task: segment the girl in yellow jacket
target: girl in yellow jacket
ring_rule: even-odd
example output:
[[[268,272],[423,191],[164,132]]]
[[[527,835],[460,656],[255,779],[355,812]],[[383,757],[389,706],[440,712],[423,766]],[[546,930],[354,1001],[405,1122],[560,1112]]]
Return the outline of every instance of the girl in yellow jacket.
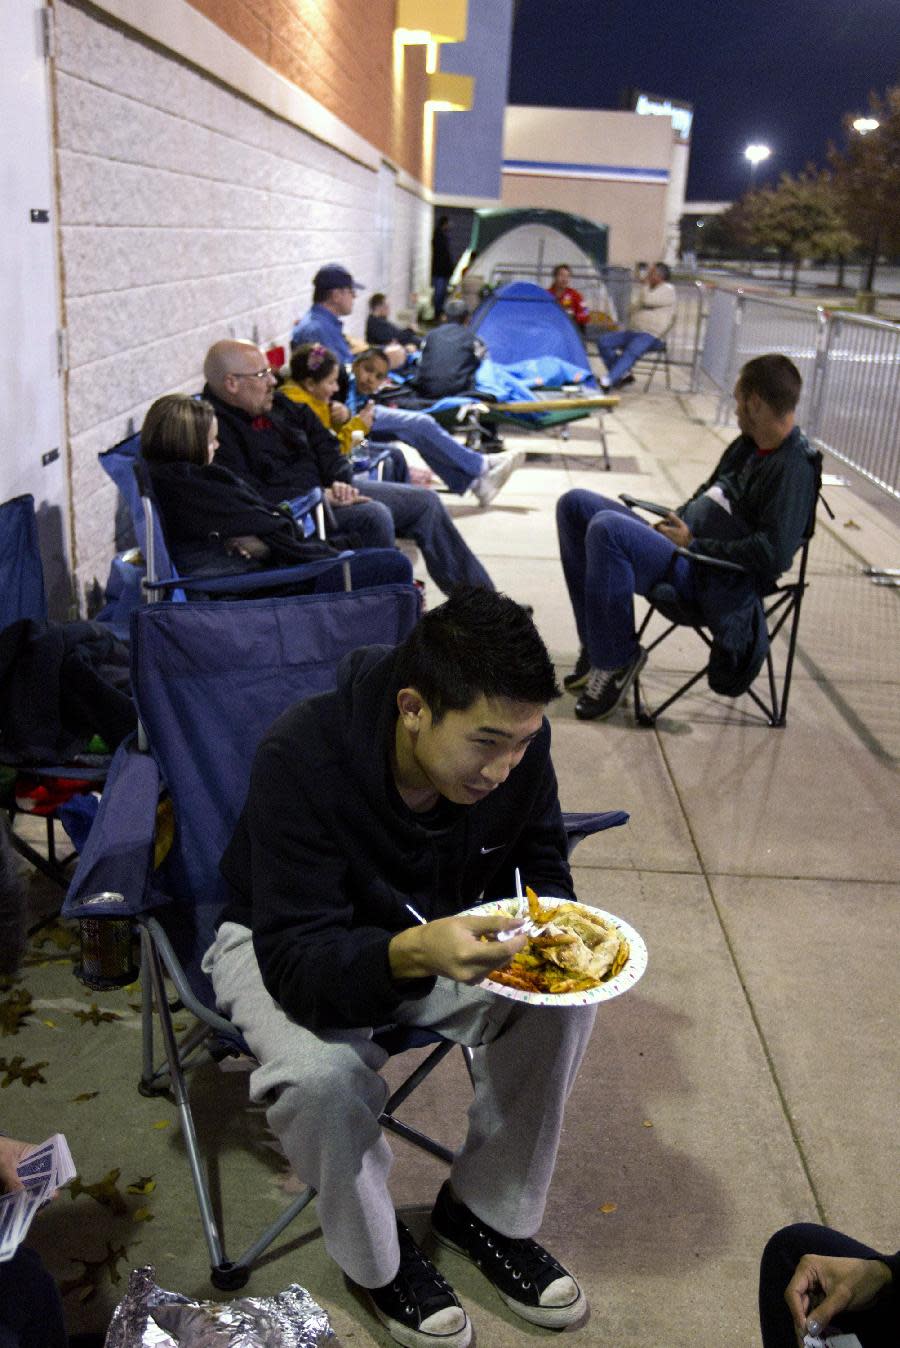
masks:
[[[290,364],[291,377],[282,385],[280,392],[294,402],[307,404],[327,429],[338,438],[342,454],[350,455],[354,431],[360,431],[365,438],[371,428],[375,405],[369,402],[355,415],[351,415],[347,407],[335,398],[339,384],[337,355],[320,343],[299,345],[292,353]]]

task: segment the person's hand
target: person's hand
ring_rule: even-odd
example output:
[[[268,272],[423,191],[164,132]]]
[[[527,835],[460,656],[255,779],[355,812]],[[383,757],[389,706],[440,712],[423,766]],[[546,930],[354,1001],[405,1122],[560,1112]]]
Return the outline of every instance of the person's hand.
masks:
[[[880,1260],[806,1254],[801,1258],[784,1295],[793,1320],[799,1345],[807,1333],[820,1336],[833,1320],[843,1312],[859,1310],[869,1305],[892,1278],[890,1268]]]
[[[526,943],[526,934],[519,934],[502,943],[493,938],[498,931],[522,928],[519,920],[493,915],[480,916],[456,916],[438,919],[423,925],[412,927],[394,936],[389,945],[389,956],[392,974],[397,979],[415,978],[439,975],[468,984],[477,983],[492,970],[505,966]]]
[[[14,1192],[24,1188],[17,1173],[17,1165],[37,1144],[19,1141],[8,1137],[0,1137],[0,1184],[3,1192]]]
[[[352,484],[338,480],[332,483],[326,490],[326,499],[335,505],[349,505],[363,499],[356,487]]]
[[[653,525],[654,529],[662,534],[677,546],[687,548],[693,539],[693,535],[687,525],[674,512],[669,512],[666,517]]]
[[[262,539],[254,535],[236,536],[225,540],[224,547],[226,553],[237,556],[245,560],[252,560],[266,561],[271,555],[271,549]]]
[[[329,406],[330,417],[333,427],[341,427],[350,419],[351,414],[346,405],[337,400],[332,400]]]
[[[362,421],[367,430],[371,429],[373,422],[375,410],[375,403],[370,399],[366,403],[357,413],[358,420]]]

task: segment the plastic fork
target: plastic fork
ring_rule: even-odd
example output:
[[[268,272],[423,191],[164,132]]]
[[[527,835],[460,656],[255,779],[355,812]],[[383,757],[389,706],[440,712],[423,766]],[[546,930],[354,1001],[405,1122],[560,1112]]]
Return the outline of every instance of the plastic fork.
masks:
[[[518,900],[518,910],[515,916],[521,925],[516,928],[508,929],[498,932],[494,938],[498,941],[507,941],[521,934],[532,937],[542,934],[546,929],[547,924],[534,923],[528,916],[528,903],[522,887],[520,872],[518,866],[515,871],[516,896]]]

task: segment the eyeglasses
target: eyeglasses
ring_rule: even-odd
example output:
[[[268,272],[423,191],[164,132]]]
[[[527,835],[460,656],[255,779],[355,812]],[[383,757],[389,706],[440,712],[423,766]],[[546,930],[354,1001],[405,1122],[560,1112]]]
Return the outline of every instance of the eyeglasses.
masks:
[[[267,368],[253,372],[228,372],[232,377],[253,379],[258,380],[264,379],[270,377],[274,377],[271,370],[268,366]]]

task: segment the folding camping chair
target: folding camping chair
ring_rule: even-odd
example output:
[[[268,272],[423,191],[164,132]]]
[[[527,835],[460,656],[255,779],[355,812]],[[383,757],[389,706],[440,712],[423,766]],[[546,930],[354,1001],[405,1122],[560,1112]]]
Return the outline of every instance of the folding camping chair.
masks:
[[[217,1012],[211,985],[200,966],[227,895],[217,866],[244,802],[256,745],[275,717],[296,700],[334,686],[337,660],[360,644],[401,642],[419,618],[419,597],[413,586],[386,586],[372,590],[230,603],[157,604],[135,611],[132,620],[133,683],[146,749],[132,743],[117,755],[98,819],[71,886],[63,913],[70,918],[131,920],[139,926],[142,946],[143,1063],[140,1089],[145,1093],[173,1091],[216,1287],[242,1287],[254,1262],[314,1196],[309,1188],[233,1263],[226,1258],[192,1117],[186,1073],[210,1059],[248,1051],[236,1027]],[[422,1030],[411,1036],[393,1029],[379,1041],[392,1053],[429,1043],[437,1046],[388,1102],[383,1124],[447,1161],[451,1152],[393,1114],[423,1078],[451,1051],[452,1045]],[[163,781],[169,790],[175,820],[174,843],[159,871],[153,872],[156,803]],[[626,822],[626,813],[569,816],[572,845],[592,832]],[[184,1008],[196,1017],[196,1025],[177,1040],[164,980],[167,973]],[[165,1063],[155,1067],[153,1053],[154,1001],[165,1051]]]
[[[141,578],[144,590],[155,600],[167,596],[176,601],[183,601],[191,596],[224,595],[251,595],[256,591],[313,579],[341,564],[345,589],[352,587],[347,563],[352,554],[345,552],[334,558],[266,572],[189,577],[179,575],[170,558],[161,517],[154,500],[148,471],[140,456],[140,436],[137,432],[98,456],[99,464],[116,485],[131,518],[132,527],[145,563],[145,575]],[[319,488],[291,501],[291,512],[307,536],[324,537],[323,495]],[[132,596],[132,606],[136,603],[128,569],[125,573],[124,587]],[[122,567],[114,563],[115,577],[122,578]]]
[[[816,477],[812,506],[799,551],[799,563],[796,577],[777,584],[762,598],[768,641],[765,662],[767,678],[767,700],[752,685],[745,692],[761,711],[771,728],[785,727],[802,603],[807,586],[806,578],[809,549],[815,527],[816,508],[820,495],[822,455],[813,451]],[[637,639],[639,644],[656,612],[669,624],[645,649],[648,654],[657,648],[679,627],[691,626],[709,652],[712,648],[713,640],[697,609],[673,597],[670,587],[655,586],[647,596],[650,606],[638,630]],[[640,675],[634,679],[633,690],[635,717],[638,725],[653,727],[660,716],[708,673],[711,664],[708,660],[651,712],[642,699]],[[779,697],[771,645],[788,622],[788,645]],[[746,575],[746,569],[733,563],[678,548],[677,552],[690,560],[693,565],[727,570]],[[629,507],[639,503],[624,493],[620,498]],[[833,517],[833,513],[823,499],[826,512]]]
[[[661,364],[664,368],[666,385],[667,390],[671,390],[671,369],[667,342],[665,338],[659,338],[642,359],[646,359],[649,366],[647,378],[644,387],[644,393],[649,390],[653,379]]]
[[[39,547],[34,501],[32,495],[22,495],[0,505],[0,632],[22,619],[46,623],[47,609],[43,568]],[[57,853],[55,824],[66,817],[65,804],[51,809],[45,814],[47,854],[46,858],[10,827],[10,838],[16,850],[41,872],[64,888],[71,877],[68,867],[77,854],[74,850],[62,856]],[[106,776],[106,767],[25,762],[18,759],[9,766],[18,774],[27,775],[50,789],[62,782],[83,781],[85,790],[100,789]],[[14,781],[8,784],[9,797],[5,804],[12,826],[18,813],[28,813],[17,806]]]

